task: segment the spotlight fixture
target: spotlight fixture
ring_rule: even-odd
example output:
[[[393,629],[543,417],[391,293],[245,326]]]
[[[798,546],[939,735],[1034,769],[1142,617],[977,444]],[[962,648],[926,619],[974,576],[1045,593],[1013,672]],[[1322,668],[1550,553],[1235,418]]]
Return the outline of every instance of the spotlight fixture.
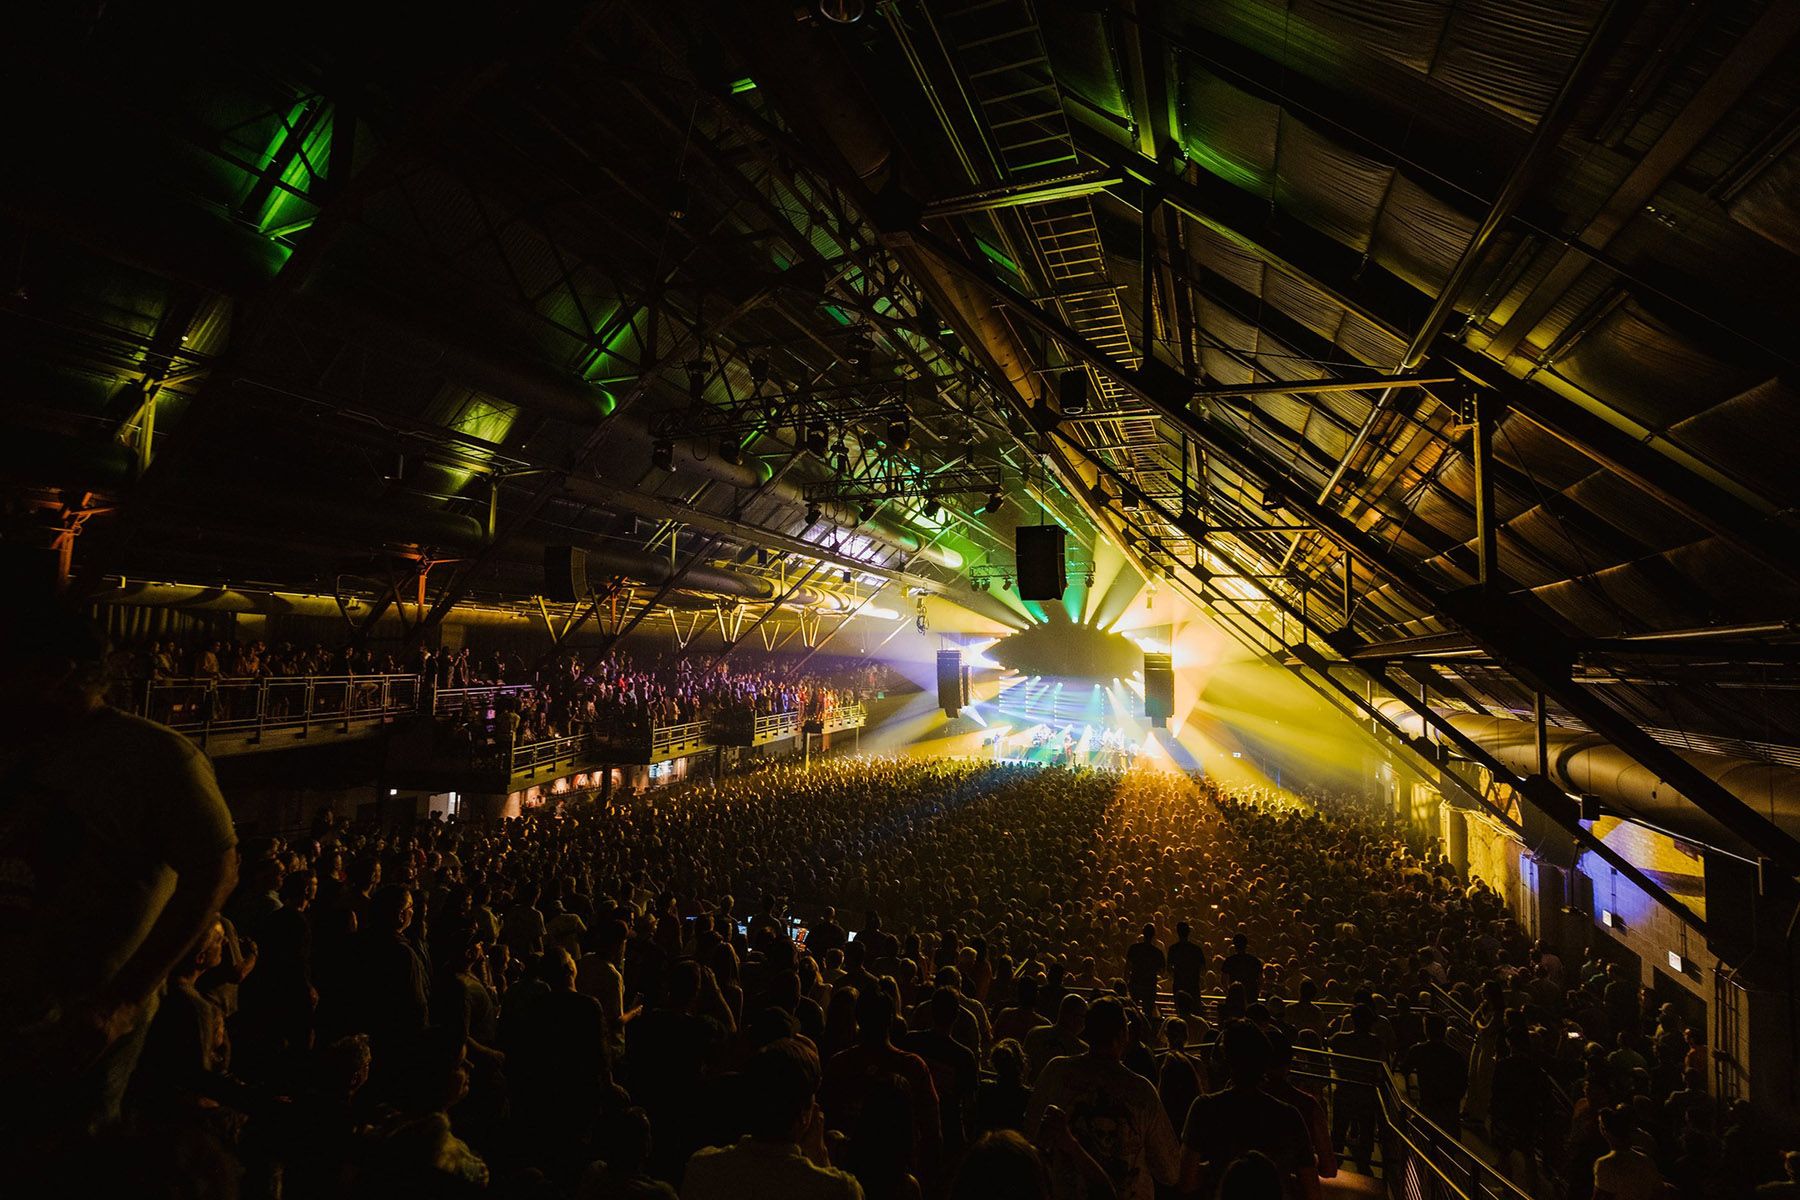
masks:
[[[991,514],[996,512],[1002,507],[1003,497],[1000,489],[996,487],[987,497],[986,502],[981,510],[982,514]]]
[[[673,444],[666,441],[658,441],[653,445],[651,453],[651,467],[665,471],[672,471]]]
[[[891,449],[906,450],[912,446],[910,420],[903,414],[889,419],[886,430],[886,441]]]
[[[1084,584],[1087,589],[1091,590],[1094,586],[1094,582],[1095,582],[1093,574],[1090,572],[1085,575]]]
[[[820,507],[815,503],[809,503],[806,508],[805,513],[806,522],[809,527],[818,523],[822,515]]]
[[[935,498],[928,498],[924,506],[923,513],[927,520],[937,520],[941,512],[941,503]]]
[[[707,364],[704,359],[690,360],[685,364],[688,378],[689,395],[696,400],[702,399],[707,379]]]
[[[742,447],[736,439],[728,435],[720,440],[718,447],[719,456],[725,462],[733,466],[740,465],[743,460]]]
[[[866,500],[859,505],[858,511],[859,523],[867,523],[874,515],[877,507],[874,502]]]
[[[1010,590],[1014,587],[1013,578],[1009,575],[1003,579],[1003,583],[1002,585],[1005,590]]]
[[[847,584],[852,581],[852,573],[851,569],[846,567],[841,571],[841,579],[843,583]]]
[[[828,431],[823,425],[809,427],[803,431],[802,439],[806,450],[816,456],[821,458],[825,457],[828,447]]]

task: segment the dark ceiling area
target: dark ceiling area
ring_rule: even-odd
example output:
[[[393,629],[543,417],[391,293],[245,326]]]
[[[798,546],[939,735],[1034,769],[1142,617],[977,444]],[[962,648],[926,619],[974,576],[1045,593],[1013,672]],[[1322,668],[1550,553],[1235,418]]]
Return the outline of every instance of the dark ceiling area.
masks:
[[[136,580],[426,603],[425,627],[459,605],[524,605],[542,588],[545,547],[584,546],[593,576],[641,617],[724,601],[848,613],[875,595],[935,594],[1015,627],[1019,613],[968,580],[976,565],[1011,562],[1014,525],[1047,520],[1120,545],[1137,574],[1177,586],[1249,647],[1284,660],[1351,712],[1371,682],[1426,709],[1548,722],[1601,737],[1719,820],[1737,842],[1800,866],[1800,841],[1682,757],[1696,750],[1800,766],[1800,550],[1794,281],[1800,264],[1800,4],[1601,0],[836,0],[829,2],[527,3],[391,23],[365,5],[273,27],[237,6],[55,5],[8,49],[7,98],[18,132],[0,192],[0,334],[12,372],[0,468],[10,483],[9,532],[68,548],[74,581],[97,596]]]

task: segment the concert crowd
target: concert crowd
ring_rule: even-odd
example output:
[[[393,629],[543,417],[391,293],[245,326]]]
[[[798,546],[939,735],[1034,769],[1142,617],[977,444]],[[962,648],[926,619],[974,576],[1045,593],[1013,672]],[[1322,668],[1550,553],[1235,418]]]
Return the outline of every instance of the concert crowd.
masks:
[[[1333,1175],[1386,1171],[1377,1115],[1388,1070],[1429,1119],[1477,1140],[1532,1195],[1734,1197],[1781,1180],[1779,1145],[1745,1106],[1719,1107],[1708,1093],[1705,1037],[1599,959],[1569,964],[1522,935],[1497,896],[1361,800],[1228,787],[1178,774],[951,760],[826,759],[643,796],[574,799],[511,821],[351,825],[322,814],[305,835],[238,842],[203,757],[170,732],[105,708],[101,672],[43,683],[36,707],[3,712],[14,801],[0,841],[0,1152],[23,1194],[248,1196],[759,1197],[1314,1197]],[[72,756],[94,765],[82,778],[45,768]]]

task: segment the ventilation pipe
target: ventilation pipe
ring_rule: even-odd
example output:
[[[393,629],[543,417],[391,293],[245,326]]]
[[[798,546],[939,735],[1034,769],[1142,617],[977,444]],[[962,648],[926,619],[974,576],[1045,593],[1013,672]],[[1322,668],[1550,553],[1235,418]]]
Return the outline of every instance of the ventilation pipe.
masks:
[[[91,603],[178,608],[187,610],[365,620],[372,608],[366,600],[346,597],[341,606],[336,596],[124,580],[87,598]],[[452,624],[529,627],[540,619],[534,614],[513,610],[458,605],[445,618]]]
[[[64,490],[110,492],[127,485],[136,473],[136,457],[131,449],[117,442],[76,437],[32,428],[13,426],[0,431],[0,479],[15,483],[53,486]]]
[[[1587,732],[1547,725],[1546,734],[1550,780],[1570,794],[1589,794],[1625,815],[1691,841],[1741,851],[1756,852],[1688,798],[1606,740]],[[1677,749],[1681,757],[1788,833],[1800,836],[1800,770],[1762,761]],[[1450,725],[1522,777],[1538,773],[1535,722],[1437,710]],[[1409,736],[1424,736],[1426,722],[1403,701],[1384,700],[1377,707]]]
[[[324,496],[312,492],[284,491],[238,496],[229,480],[216,486],[235,497],[230,504],[207,509],[207,519],[266,530],[332,535],[354,542],[376,542],[423,546],[442,551],[471,551],[483,545],[486,529],[476,519],[444,510]],[[615,543],[585,543],[591,574],[620,574],[636,582],[659,586],[667,582],[674,570],[667,556]],[[755,600],[773,600],[783,594],[777,580],[696,563],[683,575],[676,587]],[[510,561],[540,563],[544,542],[521,538],[509,544]],[[800,589],[788,603],[803,607],[828,604],[832,598],[815,589]]]

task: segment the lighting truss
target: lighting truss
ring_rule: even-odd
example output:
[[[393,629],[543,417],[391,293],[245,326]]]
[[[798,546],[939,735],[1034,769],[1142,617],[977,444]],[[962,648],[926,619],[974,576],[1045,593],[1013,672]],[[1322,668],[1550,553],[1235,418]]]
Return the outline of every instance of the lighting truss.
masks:
[[[788,387],[778,383],[726,400],[696,400],[655,417],[650,425],[654,438],[671,440],[771,432],[783,428],[829,427],[836,429],[864,423],[878,432],[892,419],[907,420],[941,400],[941,389],[966,381],[953,376],[934,376],[922,379],[887,378],[821,386]]]
[[[974,494],[986,497],[1004,490],[999,469],[958,468],[931,473],[908,463],[894,463],[887,469],[880,469],[861,477],[841,477],[809,483],[803,489],[807,502],[839,502],[880,501],[903,498],[932,498],[957,494]]]
[[[1014,564],[1006,562],[987,562],[969,568],[964,574],[971,587],[979,591],[989,590],[995,583],[1009,589],[1018,575]],[[1094,570],[1092,562],[1072,551],[1065,554],[1064,565],[1065,578],[1080,577],[1087,581],[1092,579]]]

